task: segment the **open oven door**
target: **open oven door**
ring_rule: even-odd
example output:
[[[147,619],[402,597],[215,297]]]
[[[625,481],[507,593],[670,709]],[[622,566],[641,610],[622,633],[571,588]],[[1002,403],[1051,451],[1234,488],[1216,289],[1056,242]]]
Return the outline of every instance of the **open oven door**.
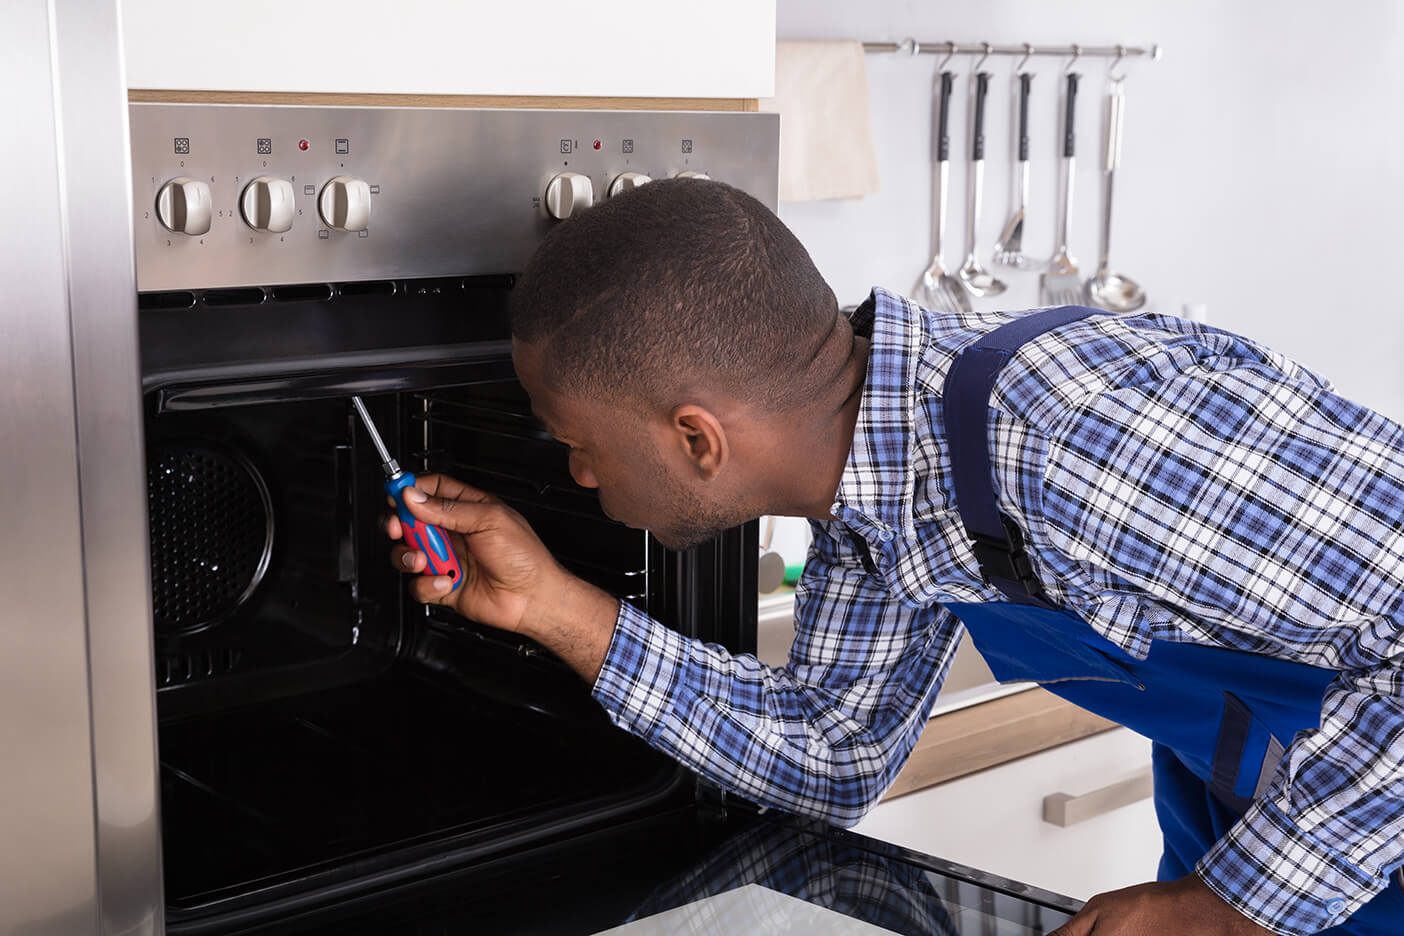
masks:
[[[618,936],[761,933],[908,934],[924,936],[1033,936],[1054,930],[1076,912],[1080,904],[1061,896],[810,821],[778,815],[758,816],[748,808],[703,806],[636,821],[389,892],[360,894],[331,910],[284,919],[252,932],[357,936],[382,933],[611,934]]]

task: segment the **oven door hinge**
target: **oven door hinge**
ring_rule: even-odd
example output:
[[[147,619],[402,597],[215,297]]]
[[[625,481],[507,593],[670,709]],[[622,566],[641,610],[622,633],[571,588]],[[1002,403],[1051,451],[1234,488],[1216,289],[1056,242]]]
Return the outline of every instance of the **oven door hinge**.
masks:
[[[727,799],[727,793],[722,787],[699,776],[696,781],[696,789],[695,798],[698,809],[709,818],[714,818],[720,821],[726,818],[728,806]]]

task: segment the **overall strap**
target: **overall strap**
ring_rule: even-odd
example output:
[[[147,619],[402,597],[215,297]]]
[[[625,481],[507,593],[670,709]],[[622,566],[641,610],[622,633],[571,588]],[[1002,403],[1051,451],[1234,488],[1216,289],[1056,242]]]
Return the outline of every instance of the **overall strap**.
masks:
[[[990,398],[999,373],[1020,347],[1040,335],[1066,324],[1097,314],[1097,310],[1072,305],[1036,311],[998,327],[962,350],[954,360],[943,386],[943,407],[948,448],[952,464],[956,504],[985,580],[1015,602],[1053,608],[1036,576],[1025,548],[1022,532],[1014,521],[998,509],[988,436]]]

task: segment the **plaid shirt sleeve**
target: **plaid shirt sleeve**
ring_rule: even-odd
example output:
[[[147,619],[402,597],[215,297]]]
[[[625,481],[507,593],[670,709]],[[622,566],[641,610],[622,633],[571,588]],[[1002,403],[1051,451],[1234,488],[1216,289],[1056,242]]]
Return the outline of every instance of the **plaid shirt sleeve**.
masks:
[[[780,668],[685,637],[623,603],[609,650],[593,691],[613,721],[722,787],[764,805],[846,826],[854,824],[877,802],[909,755],[924,724],[960,632],[954,618],[938,607],[917,608],[894,599],[881,582],[865,573],[851,545],[830,535],[831,523],[819,523],[796,599],[796,636],[788,665]]]
[[[1339,672],[1324,698],[1319,730],[1299,734],[1283,759],[1271,788],[1198,864],[1197,872],[1210,887],[1254,922],[1279,934],[1310,934],[1339,923],[1390,882],[1388,877],[1404,860],[1404,428],[1334,394],[1326,384],[1270,361],[1202,361],[1190,370],[1099,393],[1050,430],[1043,487],[1044,511],[1054,549],[1128,584],[1177,614],[1179,639],[1230,646],[1297,660]]]

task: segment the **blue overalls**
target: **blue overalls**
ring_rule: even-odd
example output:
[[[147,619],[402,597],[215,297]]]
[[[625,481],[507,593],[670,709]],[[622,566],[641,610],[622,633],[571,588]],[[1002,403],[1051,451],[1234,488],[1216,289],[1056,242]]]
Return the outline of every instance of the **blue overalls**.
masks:
[[[1317,729],[1326,688],[1337,673],[1290,661],[1209,646],[1154,641],[1146,659],[1139,661],[1070,612],[1052,605],[1032,569],[1019,527],[998,508],[988,442],[989,399],[998,374],[1019,347],[1042,333],[1099,312],[1075,306],[1034,312],[994,330],[959,353],[945,380],[943,405],[957,507],[987,581],[1010,600],[1003,602],[945,604],[961,621],[999,681],[1031,680],[1073,703],[1152,739],[1155,806],[1165,842],[1158,878],[1165,881],[1184,876],[1268,786],[1285,749],[1298,731]],[[1324,932],[1334,936],[1396,936],[1404,932],[1404,889],[1397,883],[1385,889],[1342,924]]]

